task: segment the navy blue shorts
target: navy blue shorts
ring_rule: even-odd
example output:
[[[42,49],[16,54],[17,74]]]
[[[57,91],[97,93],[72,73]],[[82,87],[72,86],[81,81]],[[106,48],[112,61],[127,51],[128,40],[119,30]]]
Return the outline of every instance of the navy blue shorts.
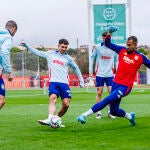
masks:
[[[3,95],[5,98],[5,86],[4,81],[1,77],[0,80],[0,95]]]
[[[67,98],[71,98],[71,92],[69,87],[68,84],[56,82],[50,82],[49,89],[49,95],[54,94],[56,94],[58,98],[60,95],[61,99]]]
[[[111,77],[100,77],[96,76],[96,85],[95,86],[97,87],[104,86],[104,84],[105,82],[107,86],[112,86],[113,81],[114,77],[113,76]]]

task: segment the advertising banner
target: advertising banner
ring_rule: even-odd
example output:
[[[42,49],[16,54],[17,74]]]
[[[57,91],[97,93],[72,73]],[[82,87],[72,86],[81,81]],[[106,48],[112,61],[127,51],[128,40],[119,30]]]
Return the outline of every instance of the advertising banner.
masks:
[[[124,45],[126,40],[126,9],[125,4],[114,4],[108,5],[108,4],[106,5],[93,5],[93,9],[94,25],[94,43],[97,44],[101,42],[101,34],[106,31],[109,26],[117,26],[119,28],[117,32],[113,33],[112,40],[113,43],[118,44]]]

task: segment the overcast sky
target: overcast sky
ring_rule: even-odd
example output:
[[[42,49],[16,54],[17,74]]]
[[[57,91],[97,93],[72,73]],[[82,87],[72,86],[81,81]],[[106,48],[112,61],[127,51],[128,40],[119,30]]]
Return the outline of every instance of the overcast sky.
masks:
[[[23,39],[32,45],[47,45],[45,46],[52,45],[57,45],[57,41],[61,38],[68,38],[70,45],[70,47],[75,48],[77,44],[77,37],[79,41],[79,45],[86,44],[88,43],[88,27],[87,4],[87,0],[3,0],[0,4],[1,4],[0,13],[0,26],[4,26],[8,20],[15,20],[18,25],[18,30],[14,38],[14,45],[18,45],[22,38]],[[149,18],[150,10],[150,0],[132,0],[132,34],[137,36],[139,40],[139,45],[150,45],[150,16]],[[119,0],[122,1],[124,0]]]

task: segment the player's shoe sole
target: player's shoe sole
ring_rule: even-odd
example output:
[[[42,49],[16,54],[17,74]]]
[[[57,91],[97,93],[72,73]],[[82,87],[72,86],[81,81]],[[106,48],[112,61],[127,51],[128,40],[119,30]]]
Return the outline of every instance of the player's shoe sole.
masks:
[[[85,124],[86,122],[86,117],[83,115],[81,115],[77,117],[77,121],[81,123],[81,124]]]
[[[42,125],[45,125],[50,126],[50,122],[46,122],[43,120],[38,120],[38,123]]]
[[[135,115],[135,114],[136,113],[132,112],[129,114],[133,117],[129,120],[131,124],[131,126],[136,126]]]

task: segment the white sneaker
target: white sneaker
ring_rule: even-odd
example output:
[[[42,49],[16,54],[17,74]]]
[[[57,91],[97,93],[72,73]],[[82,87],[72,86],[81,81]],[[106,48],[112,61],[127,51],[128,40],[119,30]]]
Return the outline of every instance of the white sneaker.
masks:
[[[108,112],[108,117],[112,119],[115,119],[116,117],[109,113]]]
[[[99,119],[101,119],[102,115],[101,114],[97,114],[96,118]]]
[[[42,125],[45,125],[50,126],[50,119],[46,119],[44,120],[38,120],[38,123]]]

